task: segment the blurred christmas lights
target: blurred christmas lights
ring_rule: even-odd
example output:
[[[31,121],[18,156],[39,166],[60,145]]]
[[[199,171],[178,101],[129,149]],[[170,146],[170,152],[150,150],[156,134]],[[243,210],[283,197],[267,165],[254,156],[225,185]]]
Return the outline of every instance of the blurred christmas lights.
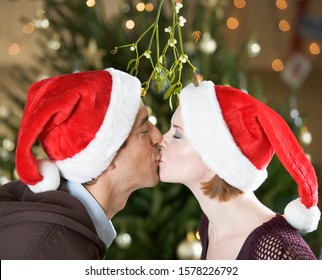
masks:
[[[125,24],[125,25],[127,29],[133,29],[135,26],[135,22],[132,20],[127,20]]]
[[[241,9],[245,7],[246,5],[246,1],[244,0],[234,0],[234,6],[237,8]]]
[[[91,8],[92,7],[94,7],[96,3],[95,0],[87,0],[86,3],[87,6]]]
[[[19,44],[15,42],[14,42],[9,46],[8,50],[8,54],[12,56],[15,56],[19,54],[21,49]]]
[[[276,4],[275,2],[277,8],[281,10],[286,9],[288,6],[287,2],[284,0],[276,0]]]
[[[312,134],[309,132],[308,127],[304,126],[302,126],[300,130],[300,138],[303,143],[307,145],[311,144],[312,140]]]
[[[33,22],[29,22],[25,23],[22,29],[23,33],[25,34],[29,34],[33,33],[33,32],[35,28],[33,24],[31,23]]]
[[[138,4],[137,2],[136,9],[140,12],[141,12],[145,10],[145,3],[141,2],[139,2]]]
[[[154,5],[151,3],[147,3],[145,7],[146,11],[148,12],[152,12],[154,9]]]
[[[209,54],[214,53],[217,47],[217,44],[215,40],[211,37],[210,33],[206,32],[203,35],[199,45],[202,52]]]
[[[281,59],[274,59],[271,65],[273,70],[277,72],[279,72],[283,70],[284,69],[284,65]]]
[[[233,17],[229,17],[226,22],[226,24],[229,29],[234,30],[238,28],[239,26],[239,20],[237,18]]]
[[[311,54],[315,55],[319,55],[320,53],[320,47],[316,42],[312,42],[309,46],[309,50]]]
[[[287,20],[282,19],[281,21],[280,19],[279,25],[279,29],[284,32],[285,32],[289,31],[291,27],[290,26],[290,25]]]
[[[45,29],[49,27],[49,21],[45,16],[45,11],[41,9],[39,9],[36,13],[36,17],[32,19],[32,23],[34,26],[35,27],[39,29]]]
[[[256,42],[254,41],[250,41],[247,46],[248,53],[249,57],[254,57],[258,56],[261,50],[261,49],[260,45]]]

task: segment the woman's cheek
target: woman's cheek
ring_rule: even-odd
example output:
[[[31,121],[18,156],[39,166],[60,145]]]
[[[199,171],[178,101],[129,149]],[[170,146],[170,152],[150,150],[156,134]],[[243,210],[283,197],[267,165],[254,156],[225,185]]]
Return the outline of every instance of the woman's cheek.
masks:
[[[167,159],[165,172],[160,174],[167,177],[169,181],[183,183],[187,180],[192,176],[194,176],[197,166],[200,162],[200,158],[194,149],[189,145],[181,145],[173,145],[171,150],[168,150],[169,154]],[[163,170],[161,165],[161,172]],[[161,178],[162,181],[162,175]]]
[[[170,144],[167,150],[167,159],[173,163],[171,164],[178,163],[182,164],[182,161],[188,160],[190,156],[191,150],[189,146],[179,142],[181,140],[177,140],[178,143],[173,143],[170,147]]]

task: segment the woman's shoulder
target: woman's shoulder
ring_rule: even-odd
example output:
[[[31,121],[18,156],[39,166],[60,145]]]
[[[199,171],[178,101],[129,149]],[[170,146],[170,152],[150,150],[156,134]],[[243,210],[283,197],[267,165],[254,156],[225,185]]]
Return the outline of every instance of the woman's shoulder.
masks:
[[[287,222],[282,215],[277,214],[275,217],[258,227],[248,236],[242,249],[239,257],[247,255],[249,259],[270,259],[275,260],[282,259],[286,260],[297,259],[317,259],[310,248],[297,230],[287,223]]]

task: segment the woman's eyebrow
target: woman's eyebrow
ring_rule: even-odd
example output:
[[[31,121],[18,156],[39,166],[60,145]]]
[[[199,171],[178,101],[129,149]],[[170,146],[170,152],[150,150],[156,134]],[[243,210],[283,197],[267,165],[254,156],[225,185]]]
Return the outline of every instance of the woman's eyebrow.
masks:
[[[177,124],[173,124],[173,127],[178,128],[183,131],[184,131],[184,129],[178,125]]]

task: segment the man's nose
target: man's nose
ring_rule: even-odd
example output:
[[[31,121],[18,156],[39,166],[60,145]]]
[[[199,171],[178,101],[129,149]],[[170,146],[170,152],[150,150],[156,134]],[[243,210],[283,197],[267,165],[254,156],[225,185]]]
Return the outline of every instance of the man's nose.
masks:
[[[154,146],[159,145],[162,139],[162,136],[160,132],[157,127],[156,127],[152,124],[150,124],[151,128],[151,132],[150,137],[151,137],[151,141]]]

